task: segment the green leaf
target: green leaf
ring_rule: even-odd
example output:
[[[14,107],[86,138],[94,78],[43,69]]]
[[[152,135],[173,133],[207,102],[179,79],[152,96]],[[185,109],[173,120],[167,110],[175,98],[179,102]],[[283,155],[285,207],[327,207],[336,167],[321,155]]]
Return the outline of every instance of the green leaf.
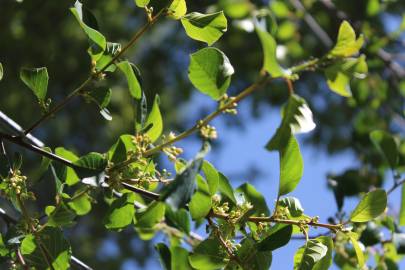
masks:
[[[333,247],[334,249],[333,241],[331,237],[325,236],[319,236],[321,237],[317,237],[315,240],[319,242],[327,247],[327,252],[325,256],[317,262],[315,264],[312,270],[328,270],[330,267],[332,263]]]
[[[142,94],[141,86],[135,73],[135,71],[136,67],[131,63],[127,61],[123,61],[117,64],[117,65],[119,69],[123,72],[127,80],[130,94],[136,99],[140,99]]]
[[[278,195],[281,196],[289,193],[293,191],[299,183],[301,178],[303,174],[303,160],[300,152],[299,145],[296,139],[292,135],[287,145],[284,149],[280,151],[280,179],[279,190]]]
[[[254,240],[249,238],[244,238],[240,243],[241,247],[237,251],[237,256],[242,264],[242,269],[268,270],[270,268],[272,260],[272,253],[268,251],[261,251],[256,248]],[[233,268],[229,267],[230,263],[226,269],[230,269],[234,270],[241,269],[239,265]]]
[[[62,182],[67,184],[67,185],[71,186],[79,182],[79,178],[75,171],[71,168],[63,165],[58,165],[56,171],[56,173],[58,177]],[[72,152],[67,150],[62,147],[59,147],[55,149],[55,154],[72,162],[76,162],[79,158]]]
[[[152,228],[158,223],[162,220],[165,214],[165,204],[161,202],[159,202],[153,201],[148,207],[138,210],[136,214],[136,227],[147,228]]]
[[[349,58],[338,61],[333,64],[325,69],[325,75],[327,79],[327,83],[330,89],[341,96],[348,97],[352,96],[350,82],[353,78],[364,79],[368,72],[368,67],[363,54],[358,58]]]
[[[208,184],[203,180],[201,176],[198,175],[196,179],[197,179],[197,190],[192,197],[190,202],[189,204],[189,208],[191,216],[194,220],[198,220],[207,216],[211,209],[212,204],[211,201],[211,193],[210,195]]]
[[[100,71],[103,70],[106,72],[113,72],[116,70],[117,66],[113,63],[111,63],[112,59],[121,51],[121,43],[107,42],[106,47],[101,57],[97,60],[95,68],[96,71]],[[110,64],[106,69],[105,67],[109,64]]]
[[[186,1],[184,0],[173,0],[171,4],[168,9],[169,11],[168,10],[169,17],[174,19],[177,20],[181,18],[186,14],[187,10]]]
[[[331,50],[330,55],[336,57],[348,57],[358,53],[364,42],[362,34],[357,40],[356,35],[352,27],[347,21],[343,21],[340,26],[336,46]]]
[[[200,169],[202,165],[203,159],[209,150],[209,144],[205,143],[202,150],[198,153],[194,160],[188,163],[184,169],[181,172],[177,174],[174,180],[168,185],[163,188],[161,193],[160,200],[164,201],[168,204],[175,210],[184,207],[190,200],[193,194],[195,187],[195,180],[196,176]]]
[[[92,152],[80,158],[74,162],[75,168],[75,170],[77,174],[80,178],[85,178],[95,176],[103,172],[107,165],[107,160],[104,155],[94,152]]]
[[[294,270],[312,270],[315,264],[323,258],[327,254],[328,248],[327,246],[316,240],[309,240],[305,245],[299,248],[294,257]]]
[[[46,67],[42,67],[40,68],[22,68],[20,71],[20,77],[23,82],[30,88],[38,99],[40,101],[44,102],[46,98],[49,77],[48,74]]]
[[[134,143],[134,135],[125,134],[120,136],[116,143],[112,146],[108,152],[108,159],[112,162],[116,164],[125,161],[127,158],[127,153],[136,149],[136,145]]]
[[[399,156],[397,143],[393,136],[387,132],[380,130],[376,130],[372,132],[371,131],[370,138],[378,150],[386,159],[391,168],[393,169],[397,166]]]
[[[376,189],[366,194],[359,203],[351,214],[350,221],[355,222],[366,222],[373,219],[377,217],[383,213],[387,205],[387,196],[386,192],[382,189]]]
[[[0,82],[2,80],[4,73],[3,66],[0,62]]]
[[[26,236],[21,243],[21,252],[27,264],[38,269],[50,269],[47,262],[44,257],[40,245],[46,251],[53,269],[63,270],[70,269],[70,261],[71,251],[70,247],[68,243],[64,237],[62,232],[59,228],[46,227],[35,235],[30,234],[26,235]]]
[[[220,0],[219,2],[220,6],[224,11],[227,16],[232,18],[235,19],[240,19],[246,17],[253,9],[254,8],[248,0]]]
[[[220,177],[218,172],[212,164],[205,160],[204,161],[202,167],[202,171],[203,171],[207,181],[209,189],[210,194],[213,195],[217,192],[219,185],[219,177]]]
[[[283,68],[279,64],[276,57],[276,50],[277,46],[276,42],[270,33],[269,33],[262,27],[258,24],[256,24],[255,28],[261,42],[264,56],[263,69],[270,74],[273,78],[278,77],[282,77],[286,74]]]
[[[188,73],[189,78],[193,85],[201,92],[216,100],[217,100],[224,94],[225,94],[230,84],[231,76],[234,72],[233,68],[225,54],[218,49],[212,47],[208,47],[200,50],[190,55],[190,63]]]
[[[405,226],[405,185],[402,185],[401,192],[401,204],[399,216],[399,225],[401,226]]]
[[[272,251],[286,245],[290,240],[292,235],[293,229],[292,225],[283,225],[279,226],[275,225],[271,230],[268,236],[259,242],[257,245],[258,250],[263,251]]]
[[[63,203],[58,204],[60,205],[54,206],[48,206],[45,208],[45,212],[48,217],[47,226],[55,227],[64,226],[69,226],[73,224],[74,224],[74,220],[76,216],[76,214]]]
[[[359,266],[360,269],[362,269],[365,263],[364,255],[362,250],[359,244],[358,240],[358,236],[356,233],[352,232],[348,232],[347,234],[352,244],[355,251]]]
[[[189,257],[189,261],[192,267],[197,269],[210,270],[214,270],[219,269],[225,266],[227,262],[226,256],[227,257],[226,253],[223,249],[218,239],[214,238],[210,239],[205,240],[198,245],[195,249],[193,253]]]
[[[171,264],[171,269],[176,270],[191,270],[193,269],[190,264],[188,259],[189,253],[187,250],[179,246],[175,246],[170,249],[172,257]]]
[[[183,209],[178,209],[177,211],[173,211],[170,206],[167,206],[165,216],[166,222],[169,226],[177,228],[187,234],[191,233],[190,232],[190,220],[189,213],[187,210]]]
[[[105,38],[101,33],[96,30],[97,26],[96,20],[93,14],[78,1],[76,1],[74,7],[69,9],[73,14],[83,30],[89,38],[91,44],[89,49],[89,53],[93,61],[97,61],[102,57],[104,52],[106,48],[107,42]]]
[[[294,94],[290,96],[287,103],[282,109],[282,120],[281,124],[277,130],[275,134],[267,144],[266,147],[269,151],[277,150],[279,151],[284,149],[290,141],[290,135],[295,134],[306,133],[312,131],[316,126],[313,120],[312,113],[305,100],[299,96]]]
[[[182,24],[188,36],[196,40],[200,41],[205,42],[209,45],[211,45],[217,41],[227,30],[227,20],[222,11],[210,14],[203,14],[196,12],[192,12],[181,18]]]
[[[77,190],[72,197],[74,199],[67,203],[70,208],[76,213],[76,215],[82,216],[88,214],[92,208],[91,203],[91,198],[87,193],[83,193],[83,190]]]
[[[7,247],[4,242],[3,237],[0,233],[0,257],[4,257],[8,255],[9,253],[9,251]]]
[[[279,200],[279,206],[280,206],[288,208],[289,212],[292,217],[300,217],[304,212],[304,210],[300,202],[297,198],[293,197],[284,197]]]
[[[99,107],[100,113],[106,120],[111,121],[112,117],[108,110],[106,108],[110,102],[112,92],[111,88],[101,87],[88,92],[84,94],[86,99],[87,99],[93,102]]]
[[[145,123],[145,126],[153,125],[151,127],[146,133],[149,137],[150,138],[152,143],[156,141],[161,135],[163,131],[163,121],[161,113],[159,108],[160,100],[159,96],[157,95],[156,94],[154,101],[151,111],[149,114]]]
[[[135,3],[137,6],[142,8],[148,5],[150,1],[151,0],[135,0]]]
[[[262,194],[255,189],[251,184],[247,183],[245,183],[238,187],[235,192],[237,193],[241,193],[248,202],[249,202],[253,205],[254,213],[255,215],[259,216],[263,214],[267,217],[270,213],[265,200]]]
[[[135,194],[129,193],[124,193],[121,197],[113,201],[108,210],[108,212],[104,220],[104,224],[106,228],[114,230],[124,228],[132,223],[135,212],[134,202],[135,198]]]
[[[155,249],[156,249],[159,255],[159,259],[162,266],[164,270],[171,270],[171,256],[170,249],[163,243],[159,243],[155,245]]]
[[[236,200],[233,189],[229,181],[225,175],[219,172],[219,191],[229,199],[229,200],[235,204],[237,203]]]

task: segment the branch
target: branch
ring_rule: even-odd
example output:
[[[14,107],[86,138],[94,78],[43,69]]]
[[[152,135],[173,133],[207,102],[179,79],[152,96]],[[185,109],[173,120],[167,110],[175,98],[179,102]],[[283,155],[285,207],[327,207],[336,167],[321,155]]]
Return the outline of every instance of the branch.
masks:
[[[235,106],[236,103],[242,100],[248,96],[253,92],[263,86],[271,80],[267,74],[261,76],[258,81],[254,83],[246,88],[239,94],[227,103],[222,106],[215,111],[210,114],[203,119],[199,121],[193,126],[189,129],[181,133],[174,138],[158,145],[150,149],[143,153],[144,157],[150,156],[170,145],[189,136],[195,132],[199,130],[199,128],[206,125],[223,112]]]
[[[314,227],[321,227],[326,228],[334,232],[342,229],[343,224],[330,224],[320,223],[313,220],[305,221],[307,220],[293,220],[276,218],[272,216],[268,217],[249,217],[248,220],[249,221],[257,223],[261,222],[289,224],[299,226],[306,225]],[[209,214],[213,217],[224,219],[226,220],[230,218],[228,214],[221,214],[212,212]]]
[[[395,189],[401,186],[405,183],[405,178],[399,181],[396,181],[392,187],[387,191],[387,195],[391,194]]]
[[[166,8],[163,8],[150,20],[138,31],[135,34],[127,44],[101,69],[95,73],[90,75],[86,80],[59,103],[45,114],[28,128],[23,132],[25,136],[34,130],[53,115],[58,112],[63,108],[76,96],[95,78],[97,78],[121,56],[150,28],[164,13],[166,10]]]

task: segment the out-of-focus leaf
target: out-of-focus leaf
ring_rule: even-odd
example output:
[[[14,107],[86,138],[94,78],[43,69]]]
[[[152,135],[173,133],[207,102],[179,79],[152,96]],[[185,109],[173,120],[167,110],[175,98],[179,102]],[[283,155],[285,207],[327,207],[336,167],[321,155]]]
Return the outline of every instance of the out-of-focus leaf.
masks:
[[[398,162],[399,153],[398,152],[398,146],[393,136],[391,135],[387,132],[380,130],[374,130],[370,135],[370,137],[375,146],[386,159],[391,168],[395,168]]]
[[[340,26],[336,44],[334,48],[331,50],[330,55],[336,57],[348,57],[358,53],[359,49],[363,46],[364,41],[362,34],[357,40],[355,32],[351,26],[347,21],[343,21]]]
[[[353,211],[350,216],[350,221],[355,222],[366,222],[373,219],[377,217],[383,213],[387,205],[387,195],[385,191],[381,189],[377,189],[368,193],[364,196],[356,207]]]
[[[218,239],[214,238],[210,238],[205,240],[198,245],[193,252],[189,257],[189,261],[192,267],[197,269],[206,270],[212,270],[219,269],[225,266],[228,260],[226,253],[223,249],[221,244],[220,244]]]
[[[135,195],[131,193],[125,193],[119,198],[114,200],[110,206],[108,210],[107,214],[104,219],[104,224],[107,229],[113,229],[111,230],[121,229],[129,225],[133,222],[134,215],[135,213],[135,209],[134,205]]]
[[[169,17],[174,18],[172,19],[178,20],[183,17],[186,13],[187,12],[187,8],[186,1],[184,0],[173,0],[171,4],[168,9],[169,11]]]

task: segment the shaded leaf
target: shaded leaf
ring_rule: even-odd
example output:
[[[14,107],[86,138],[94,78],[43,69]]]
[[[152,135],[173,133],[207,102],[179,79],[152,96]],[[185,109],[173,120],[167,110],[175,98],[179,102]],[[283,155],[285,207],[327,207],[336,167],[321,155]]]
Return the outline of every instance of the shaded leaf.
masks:
[[[135,3],[137,6],[142,8],[148,5],[150,1],[151,0],[135,0]]]
[[[267,217],[270,213],[270,212],[267,205],[265,200],[262,194],[255,189],[251,184],[247,183],[245,183],[238,187],[235,191],[235,193],[239,193],[243,194],[244,198],[253,205],[254,213],[255,215],[259,216],[263,214]]]
[[[317,262],[315,264],[312,270],[328,270],[332,264],[332,258],[334,245],[333,244],[333,240],[331,237],[325,236],[319,236],[321,237],[317,237],[315,240],[324,245],[327,247],[327,251],[325,256]]]
[[[319,261],[327,254],[328,248],[327,246],[316,240],[309,240],[305,245],[299,248],[294,257],[294,270],[312,270],[315,264]]]
[[[182,171],[176,175],[175,179],[168,185],[164,187],[161,193],[160,200],[164,201],[168,204],[175,210],[182,208],[189,202],[193,194],[195,187],[195,178],[200,169],[202,165],[203,159],[209,150],[209,144],[205,143],[202,150],[198,153],[194,160],[188,163]]]
[[[166,223],[170,226],[177,228],[187,234],[191,233],[190,232],[190,220],[189,213],[187,210],[183,209],[178,209],[177,211],[173,211],[169,206],[167,206],[165,215]]]
[[[399,153],[398,152],[398,146],[393,136],[387,132],[380,130],[376,130],[370,133],[370,138],[378,150],[386,159],[391,168],[395,168],[398,162]]]
[[[236,199],[234,194],[233,189],[229,182],[229,181],[225,175],[219,172],[219,191],[224,195],[232,202],[235,204],[236,204]]]
[[[242,264],[242,269],[268,270],[270,268],[272,260],[272,253],[269,251],[261,251],[256,248],[254,240],[249,238],[244,238],[240,243],[241,247],[237,251],[237,255],[239,260]],[[226,269],[240,269],[239,265],[234,268],[229,267],[229,264]]]
[[[350,232],[348,233],[347,233],[355,251],[358,262],[360,269],[364,266],[365,262],[363,251],[360,246],[358,240],[358,236],[356,233]]]
[[[258,250],[263,251],[272,251],[286,245],[290,240],[292,235],[293,229],[292,225],[280,225],[282,226],[275,225],[271,230],[268,236],[259,242],[257,245]]]
[[[103,172],[107,165],[107,160],[104,155],[94,152],[92,152],[88,154],[84,156],[83,156],[74,162],[75,168],[75,170],[77,174],[80,178],[85,178],[95,176]]]
[[[297,198],[293,197],[284,197],[279,200],[279,206],[285,207],[288,208],[289,212],[292,217],[298,217],[302,215],[304,211],[304,210],[300,202]]]
[[[195,248],[193,252],[189,257],[189,261],[192,267],[197,269],[212,270],[219,269],[225,266],[227,262],[227,255],[219,242],[216,238],[210,238],[203,241]]]

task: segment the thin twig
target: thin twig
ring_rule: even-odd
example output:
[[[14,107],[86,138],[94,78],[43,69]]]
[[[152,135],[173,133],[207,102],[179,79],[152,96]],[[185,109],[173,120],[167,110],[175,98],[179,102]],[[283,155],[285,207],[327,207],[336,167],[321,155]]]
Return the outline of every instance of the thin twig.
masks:
[[[138,31],[135,34],[127,44],[101,69],[93,74],[92,74],[81,84],[59,103],[40,118],[28,128],[23,132],[25,136],[34,130],[53,115],[58,112],[63,108],[75,97],[82,92],[84,88],[95,78],[97,78],[106,70],[136,42],[164,13],[166,10],[166,8],[163,8],[150,20]]]
[[[395,182],[393,186],[387,191],[387,195],[391,194],[394,190],[405,183],[405,178],[401,180]]]

